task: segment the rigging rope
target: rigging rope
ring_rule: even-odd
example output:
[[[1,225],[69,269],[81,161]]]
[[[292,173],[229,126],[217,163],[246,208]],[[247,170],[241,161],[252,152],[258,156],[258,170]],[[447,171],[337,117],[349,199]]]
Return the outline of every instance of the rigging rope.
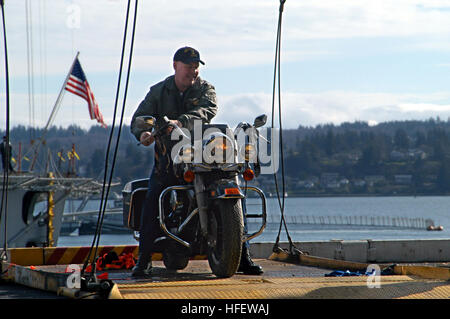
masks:
[[[2,15],[3,37],[4,42],[5,64],[5,76],[6,98],[6,134],[5,132],[6,139],[5,152],[3,162],[4,169],[3,172],[2,193],[0,209],[0,225],[1,223],[1,219],[4,211],[4,239],[3,250],[0,255],[0,259],[6,257],[7,245],[7,218],[8,196],[7,196],[9,180],[9,167],[8,163],[9,159],[9,153],[12,151],[9,147],[10,121],[10,112],[9,89],[9,70],[8,63],[7,46],[6,29],[4,7],[4,1],[0,0],[0,3]]]
[[[273,85],[272,106],[272,125],[271,123],[272,132],[274,132],[275,100],[275,92],[278,91],[278,109],[279,131],[279,143],[281,175],[282,191],[281,200],[277,176],[277,172],[274,172],[274,179],[277,196],[281,214],[281,217],[279,229],[275,244],[273,248],[274,251],[280,250],[279,241],[283,224],[289,241],[291,253],[298,253],[299,251],[293,243],[288,230],[284,214],[285,204],[285,174],[284,169],[283,134],[282,122],[281,99],[280,60],[281,62],[281,36],[282,16],[286,0],[280,0],[278,23],[276,42]]]
[[[128,0],[122,50],[118,82],[115,101],[113,120],[113,122],[109,138],[105,160],[104,179],[99,213],[98,216],[97,225],[91,248],[82,269],[81,274],[82,279],[93,251],[92,271],[90,274],[90,278],[86,280],[88,282],[95,276],[96,262],[96,257],[98,249],[102,226],[106,208],[107,200],[109,193],[111,183],[118,149],[123,121],[128,86],[133,52],[134,40],[137,16],[138,0],[135,1],[135,7],[133,25],[130,47],[128,68],[121,115],[119,129],[116,141],[109,178],[108,185],[105,195],[105,188],[108,170],[108,162],[112,139],[114,130],[120,86],[122,74],[123,62],[125,53],[126,39],[128,25],[130,4],[131,0]]]
[[[30,139],[33,140],[35,136],[34,137],[35,121],[34,123],[35,115],[35,105],[34,82],[34,59],[33,32],[32,5],[29,0],[26,0],[25,3],[26,25],[27,51],[27,62],[28,84],[28,89],[29,111],[29,124],[31,128],[30,135]]]
[[[39,53],[40,87],[40,91],[41,99],[40,97],[41,107],[40,106],[41,112],[40,116],[44,119],[47,109],[47,77],[45,76],[47,72],[47,53],[46,49],[47,43],[47,38],[46,29],[47,25],[46,12],[46,0],[40,0],[38,6],[39,32]]]

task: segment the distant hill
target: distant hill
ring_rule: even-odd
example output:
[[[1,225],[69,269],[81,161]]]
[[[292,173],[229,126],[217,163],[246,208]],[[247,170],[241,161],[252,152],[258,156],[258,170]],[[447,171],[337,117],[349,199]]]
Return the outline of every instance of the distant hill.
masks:
[[[340,125],[324,124],[313,127],[300,126],[296,129],[283,130],[285,169],[288,185],[288,192],[301,195],[306,194],[334,193],[339,194],[370,193],[379,193],[386,194],[402,192],[411,193],[450,193],[450,122],[431,118],[425,121],[392,121],[370,126],[365,122],[344,123]],[[41,148],[34,167],[35,171],[57,170],[64,174],[71,172],[67,154],[74,146],[79,159],[75,159],[76,175],[103,179],[105,156],[110,130],[95,125],[86,131],[76,126],[65,128],[52,127],[47,133],[45,143]],[[135,138],[131,135],[129,126],[123,126],[116,164],[114,170],[114,177],[124,183],[132,179],[148,177],[153,163],[153,148],[138,146]],[[22,158],[22,170],[29,170],[32,162],[31,146],[38,141],[42,131],[21,126],[11,128],[10,135],[14,157],[19,159],[19,144]],[[262,185],[270,191],[272,176],[261,176]],[[339,179],[326,185],[327,177]],[[113,153],[116,139],[114,136],[110,157]],[[403,182],[399,176],[405,176]],[[30,159],[25,161],[24,155]]]

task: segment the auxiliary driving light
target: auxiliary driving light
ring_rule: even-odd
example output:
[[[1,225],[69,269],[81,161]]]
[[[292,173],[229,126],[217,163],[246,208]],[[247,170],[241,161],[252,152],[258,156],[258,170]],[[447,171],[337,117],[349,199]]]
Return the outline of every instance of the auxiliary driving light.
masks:
[[[249,168],[248,168],[243,172],[243,176],[244,180],[249,181],[251,181],[255,176],[255,174],[253,170]]]
[[[187,183],[191,183],[194,179],[195,177],[195,173],[193,171],[189,170],[188,170],[183,174],[183,178]]]

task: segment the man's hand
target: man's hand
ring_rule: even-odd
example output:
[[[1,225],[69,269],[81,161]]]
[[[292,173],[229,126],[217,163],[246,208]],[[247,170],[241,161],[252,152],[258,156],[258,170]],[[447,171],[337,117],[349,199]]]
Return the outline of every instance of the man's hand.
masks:
[[[140,143],[145,146],[149,146],[150,145],[154,142],[155,138],[150,132],[146,131],[142,132],[140,138]],[[169,120],[169,123],[173,125],[177,125],[180,129],[182,126],[182,125],[180,121],[176,120]],[[166,134],[170,134],[172,131],[174,127],[170,125],[169,125],[166,130]]]
[[[169,123],[173,125],[177,125],[180,129],[182,126],[182,125],[180,121],[176,120],[169,120]],[[169,134],[171,133],[174,127],[170,125],[169,126],[167,129],[166,133]]]
[[[150,132],[146,131],[142,133],[141,132],[140,139],[140,143],[145,146],[147,146],[151,145],[154,141],[155,139]]]

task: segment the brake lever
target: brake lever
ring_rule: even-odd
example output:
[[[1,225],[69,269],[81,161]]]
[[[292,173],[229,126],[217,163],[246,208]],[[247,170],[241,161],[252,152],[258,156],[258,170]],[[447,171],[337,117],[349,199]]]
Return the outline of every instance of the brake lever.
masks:
[[[183,131],[177,124],[173,123],[171,123],[167,116],[164,116],[163,118],[167,125],[173,127],[176,132],[177,130],[178,134],[179,134],[187,139],[190,139],[190,137],[186,135]]]

